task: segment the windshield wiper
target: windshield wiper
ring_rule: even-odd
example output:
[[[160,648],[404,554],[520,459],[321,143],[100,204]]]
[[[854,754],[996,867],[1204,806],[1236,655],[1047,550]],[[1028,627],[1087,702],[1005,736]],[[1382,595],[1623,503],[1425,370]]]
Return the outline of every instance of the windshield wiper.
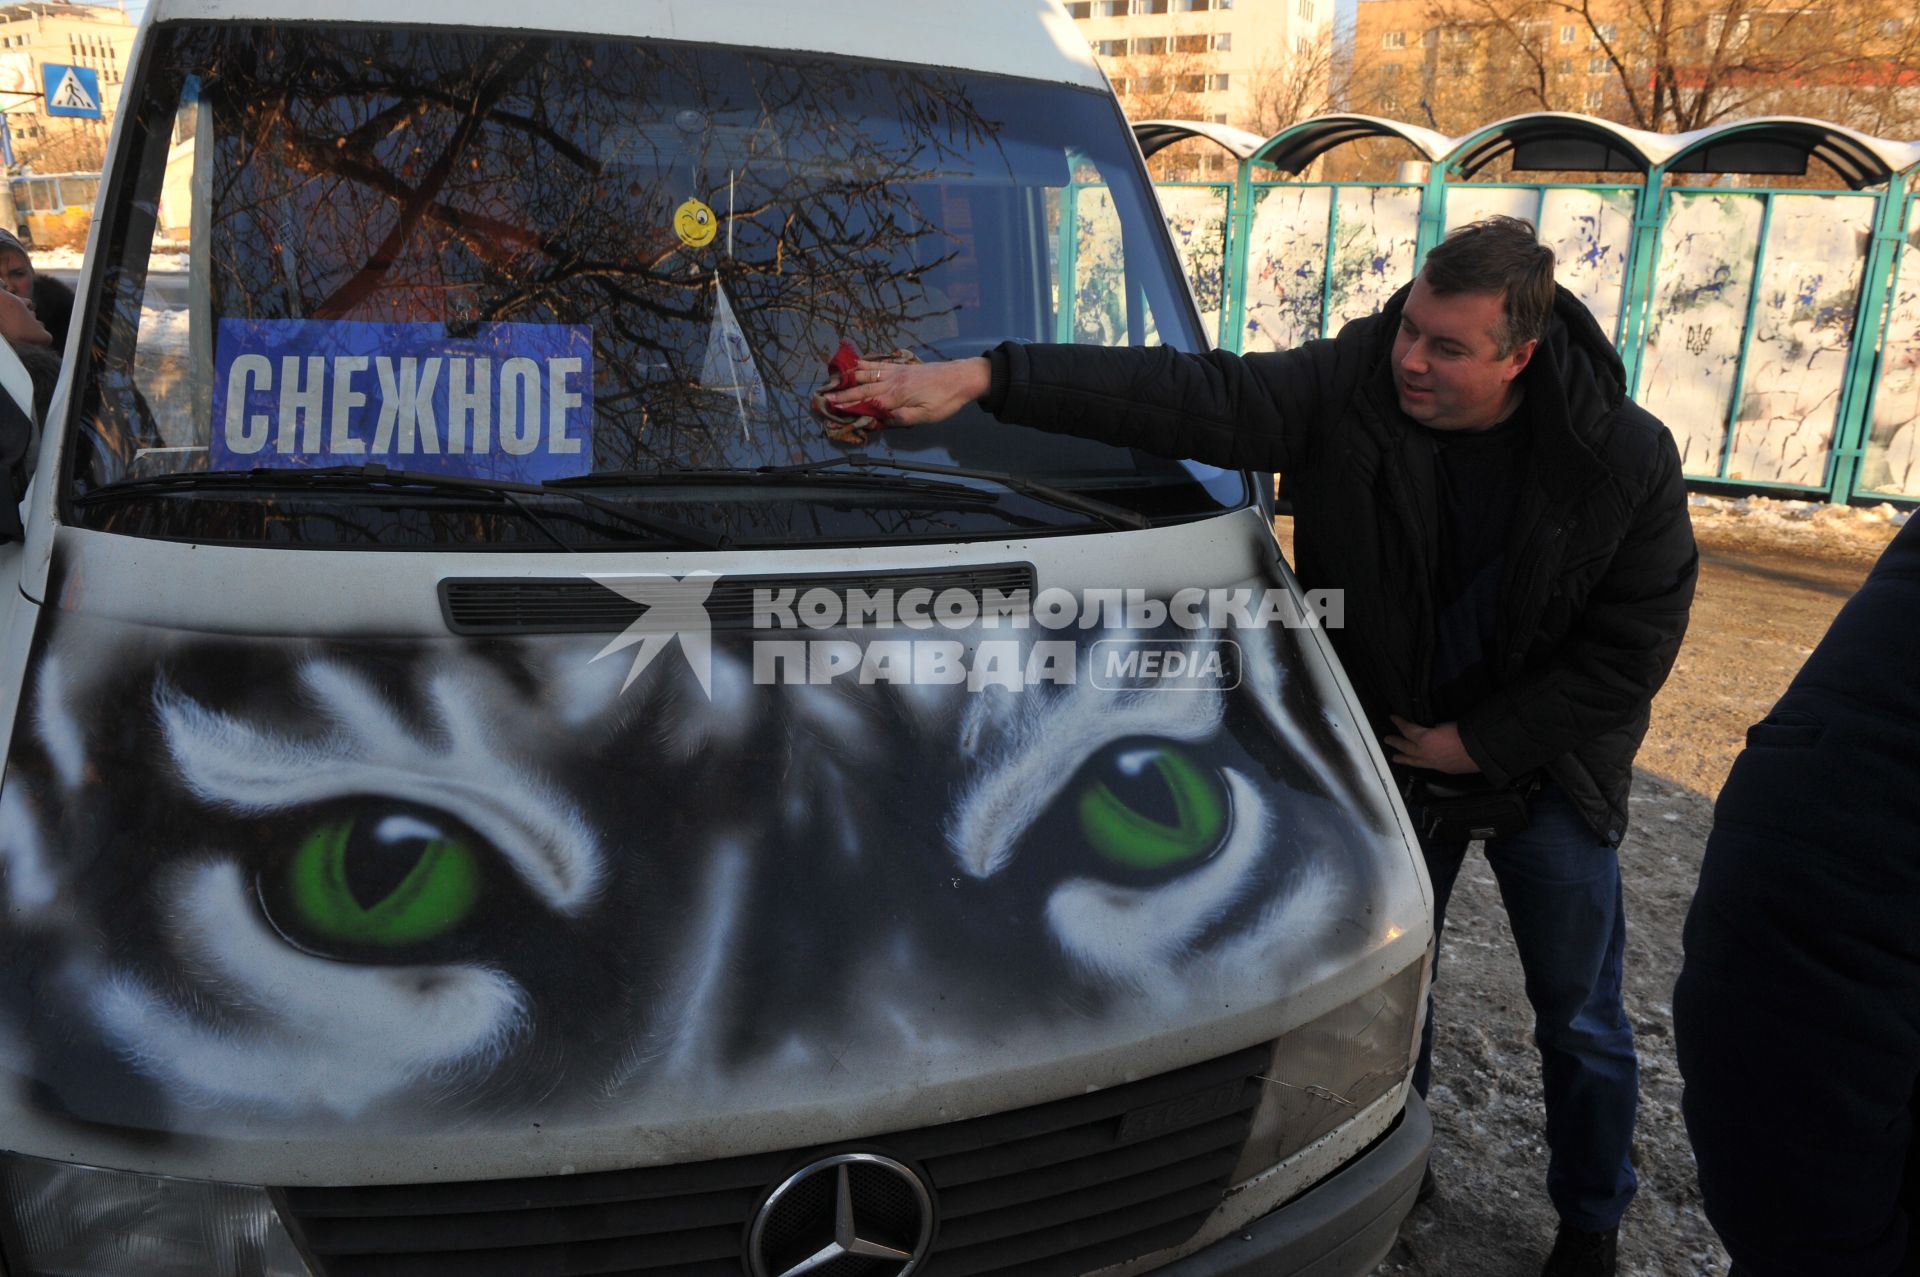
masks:
[[[291,469],[255,468],[245,471],[211,471],[152,476],[115,482],[72,498],[76,506],[160,491],[231,488],[248,489],[392,486],[475,493],[494,496],[512,506],[559,546],[574,551],[552,532],[550,522],[517,498],[521,495],[561,496],[605,513],[616,520],[681,548],[723,549],[722,539],[689,527],[653,518],[606,499],[567,488],[564,480],[531,483],[391,469],[376,462],[359,465]]]
[[[637,472],[603,473],[552,481],[555,486],[616,485],[648,482],[669,483],[691,480],[780,481],[814,477],[833,478],[829,472],[850,470],[859,476],[882,480],[890,486],[955,495],[970,493],[983,499],[998,500],[998,495],[958,483],[905,480],[887,477],[889,472],[986,481],[1055,506],[1094,516],[1112,527],[1137,530],[1152,527],[1145,515],[1101,500],[997,470],[874,457],[862,452],[797,463],[734,469],[705,469],[676,472]]]
[[[608,471],[550,481],[553,485],[568,488],[617,488],[651,486],[669,487],[687,484],[783,484],[802,478],[824,486],[838,484],[871,490],[875,477],[865,473],[789,474],[782,467],[765,466],[756,468],[716,467],[674,471]],[[890,490],[924,494],[973,503],[994,505],[1002,501],[1005,494],[953,481],[902,477],[884,481]]]
[[[865,453],[852,453],[847,455],[760,469],[777,474],[803,474],[822,470],[849,468],[859,471],[892,471],[988,481],[1056,506],[1092,515],[1114,527],[1137,530],[1152,527],[1150,520],[1133,510],[1007,472],[983,468],[954,466],[889,458],[877,458]]]

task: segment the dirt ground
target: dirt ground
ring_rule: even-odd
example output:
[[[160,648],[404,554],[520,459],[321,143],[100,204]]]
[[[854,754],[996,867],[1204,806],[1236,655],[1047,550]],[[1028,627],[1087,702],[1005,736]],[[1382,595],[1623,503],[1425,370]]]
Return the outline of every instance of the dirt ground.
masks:
[[[1621,852],[1628,910],[1627,1008],[1635,1028],[1642,1065],[1641,1106],[1635,1153],[1641,1189],[1621,1228],[1620,1272],[1628,1277],[1720,1277],[1726,1260],[1705,1220],[1679,1109],[1681,1087],[1671,1040],[1671,993],[1681,958],[1680,938],[1717,794],[1752,722],[1764,716],[1896,529],[1884,522],[1847,517],[1801,521],[1713,508],[1695,513],[1703,567],[1689,633],[1671,678],[1655,702],[1651,731],[1639,758],[1631,829]],[[1439,984],[1434,1075],[1436,1197],[1415,1209],[1375,1277],[1536,1277],[1557,1221],[1544,1193],[1546,1157],[1538,1065],[1517,957],[1491,872],[1476,850],[1462,870],[1449,911]]]

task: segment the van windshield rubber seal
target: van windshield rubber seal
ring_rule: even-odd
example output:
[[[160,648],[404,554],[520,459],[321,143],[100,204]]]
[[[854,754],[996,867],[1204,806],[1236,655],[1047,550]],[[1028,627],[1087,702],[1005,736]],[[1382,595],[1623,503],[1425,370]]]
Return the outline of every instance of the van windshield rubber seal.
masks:
[[[874,457],[864,452],[797,463],[734,469],[704,469],[681,471],[670,475],[653,472],[603,473],[549,481],[545,487],[569,489],[597,486],[631,486],[650,483],[670,484],[690,480],[726,480],[752,482],[801,482],[830,477],[953,494],[971,493],[982,499],[998,499],[996,494],[954,483],[932,483],[902,479],[898,475],[931,475],[949,479],[970,479],[994,483],[1010,491],[1065,509],[1092,516],[1121,531],[1152,528],[1152,521],[1137,512],[1091,497],[999,470]]]
[[[362,465],[295,469],[261,468],[239,471],[182,473],[118,481],[70,498],[76,507],[175,491],[216,490],[261,490],[309,488],[423,488],[439,492],[469,492],[500,497],[564,549],[574,549],[555,536],[547,522],[517,497],[522,495],[561,496],[590,507],[679,548],[713,550],[725,548],[725,539],[635,511],[617,502],[552,483],[528,483],[391,469],[376,462]]]

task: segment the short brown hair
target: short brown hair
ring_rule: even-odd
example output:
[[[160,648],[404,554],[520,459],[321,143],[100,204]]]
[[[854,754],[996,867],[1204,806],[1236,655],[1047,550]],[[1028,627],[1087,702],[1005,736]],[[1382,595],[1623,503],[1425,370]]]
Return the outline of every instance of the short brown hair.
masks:
[[[1545,337],[1555,298],[1555,256],[1551,248],[1539,243],[1533,223],[1508,216],[1493,216],[1458,227],[1429,252],[1421,272],[1434,294],[1497,293],[1503,298],[1504,319],[1493,334],[1503,357],[1525,342]]]

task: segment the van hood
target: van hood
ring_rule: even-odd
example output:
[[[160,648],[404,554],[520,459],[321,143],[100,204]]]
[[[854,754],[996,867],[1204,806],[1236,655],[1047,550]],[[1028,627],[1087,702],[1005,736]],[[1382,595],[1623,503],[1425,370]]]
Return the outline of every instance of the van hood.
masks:
[[[757,633],[319,638],[213,633],[48,608],[35,635],[1,791],[0,1118],[14,1149],[136,1169],[286,1183],[448,1178],[669,1162],[930,1124],[1107,1085],[1261,1041],[1322,1010],[1311,992],[1331,975],[1371,962],[1382,975],[1418,958],[1393,942],[1419,927],[1403,831],[1318,636],[1280,627],[1179,633],[1187,651],[1232,650],[1238,677],[1176,691],[1097,687],[1092,659],[1111,630],[820,631],[798,637],[861,652],[860,670],[786,683],[801,667],[756,652]],[[977,670],[991,641],[1012,664],[976,686],[926,679],[867,676],[875,642],[954,642]],[[1041,642],[1077,676],[1030,679]]]

